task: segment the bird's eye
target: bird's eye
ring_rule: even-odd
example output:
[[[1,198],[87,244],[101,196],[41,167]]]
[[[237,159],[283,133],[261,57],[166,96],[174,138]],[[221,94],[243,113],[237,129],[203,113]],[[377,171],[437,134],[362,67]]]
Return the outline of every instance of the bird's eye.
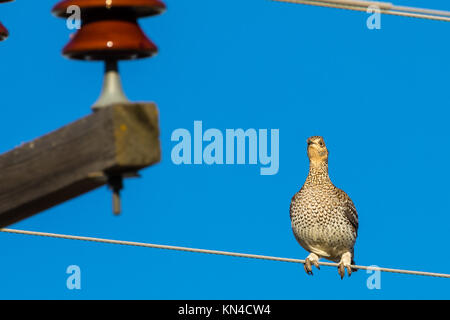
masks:
[[[323,141],[320,141],[319,144],[322,148],[324,145]]]

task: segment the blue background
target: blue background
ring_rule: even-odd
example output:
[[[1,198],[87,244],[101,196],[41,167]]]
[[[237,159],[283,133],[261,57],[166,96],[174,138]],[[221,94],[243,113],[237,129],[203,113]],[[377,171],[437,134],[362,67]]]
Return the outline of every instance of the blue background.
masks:
[[[356,247],[357,264],[450,273],[449,240],[449,124],[449,24],[383,15],[381,31],[367,30],[367,14],[259,0],[195,1],[167,0],[168,10],[164,15],[140,20],[141,26],[160,49],[159,55],[152,59],[120,63],[126,93],[133,101],[156,101],[159,107],[163,156],[162,162],[142,172],[142,179],[128,180],[123,195],[123,215],[115,218],[111,212],[109,191],[104,187],[12,226],[13,228],[298,258],[305,258],[307,254],[295,241],[290,227],[289,206],[292,195],[300,189],[307,175],[306,137],[313,135],[323,135],[330,151],[330,174],[333,182],[352,197],[360,215],[360,232]],[[0,234],[0,298],[79,299],[341,299],[448,298],[448,280],[382,273],[381,290],[369,290],[366,285],[368,274],[362,270],[342,282],[334,268],[324,267],[312,277],[305,275],[302,265],[15,235]],[[0,151],[4,152],[88,114],[100,91],[103,68],[101,64],[66,60],[60,53],[70,34],[63,20],[51,16],[50,11],[56,0],[9,2],[0,6],[0,19],[10,30],[10,39],[0,44],[1,68],[1,100]],[[280,129],[280,170],[276,176],[259,176],[259,166],[175,166],[171,161],[171,133],[178,128],[193,130],[193,120],[202,120],[204,128]],[[81,266],[81,290],[68,290],[66,268],[73,264]],[[403,0],[399,4],[450,10],[448,2],[435,0]]]

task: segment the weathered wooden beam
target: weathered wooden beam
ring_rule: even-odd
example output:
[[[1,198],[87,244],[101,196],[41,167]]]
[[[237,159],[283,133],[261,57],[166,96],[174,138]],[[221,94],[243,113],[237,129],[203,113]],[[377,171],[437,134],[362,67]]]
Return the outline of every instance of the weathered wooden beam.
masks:
[[[4,227],[106,184],[106,175],[114,175],[133,172],[159,162],[161,155],[159,138],[158,111],[154,104],[128,104],[117,105],[102,109],[90,115],[31,142],[22,145],[0,156],[0,227]]]

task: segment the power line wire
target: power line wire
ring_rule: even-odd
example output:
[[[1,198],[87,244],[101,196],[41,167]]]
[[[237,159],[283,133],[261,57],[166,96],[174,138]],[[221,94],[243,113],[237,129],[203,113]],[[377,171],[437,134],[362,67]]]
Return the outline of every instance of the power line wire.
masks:
[[[305,260],[261,255],[231,252],[185,247],[165,245],[137,242],[117,240],[99,238],[79,236],[31,231],[11,229],[2,228],[0,231],[5,233],[20,234],[25,235],[46,237],[71,240],[75,240],[93,242],[131,246],[151,248],[170,250],[189,252],[198,253],[219,255],[235,257],[257,259],[274,261],[305,264]],[[352,265],[352,268],[366,270],[378,270],[384,272],[403,274],[424,276],[444,278],[450,278],[449,274],[434,273],[428,272],[404,270],[398,269]],[[337,267],[338,263],[323,262],[319,262],[319,265],[333,267]]]
[[[316,6],[335,8],[367,12],[367,9],[373,6],[379,10],[383,14],[393,15],[416,18],[450,22],[450,12],[448,11],[428,9],[417,8],[405,6],[398,6],[385,2],[367,1],[345,0],[274,0],[272,1],[293,3]]]

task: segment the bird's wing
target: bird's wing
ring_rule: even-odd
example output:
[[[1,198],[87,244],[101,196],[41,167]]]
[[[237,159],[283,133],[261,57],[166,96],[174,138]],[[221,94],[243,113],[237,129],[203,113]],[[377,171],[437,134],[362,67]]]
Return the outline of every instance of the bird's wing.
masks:
[[[358,215],[355,207],[354,204],[351,199],[347,196],[347,200],[345,203],[344,211],[343,211],[345,216],[352,225],[353,226],[356,233],[358,232],[359,223],[358,220]]]
[[[337,193],[338,191],[338,196],[341,200],[342,206],[343,206],[341,211],[349,222],[350,222],[353,227],[356,234],[357,234],[359,225],[357,211],[353,202],[347,194],[342,190],[338,188],[336,188]]]
[[[292,221],[293,215],[292,209],[294,200],[296,196],[296,194],[292,197],[290,205],[290,218]]]

